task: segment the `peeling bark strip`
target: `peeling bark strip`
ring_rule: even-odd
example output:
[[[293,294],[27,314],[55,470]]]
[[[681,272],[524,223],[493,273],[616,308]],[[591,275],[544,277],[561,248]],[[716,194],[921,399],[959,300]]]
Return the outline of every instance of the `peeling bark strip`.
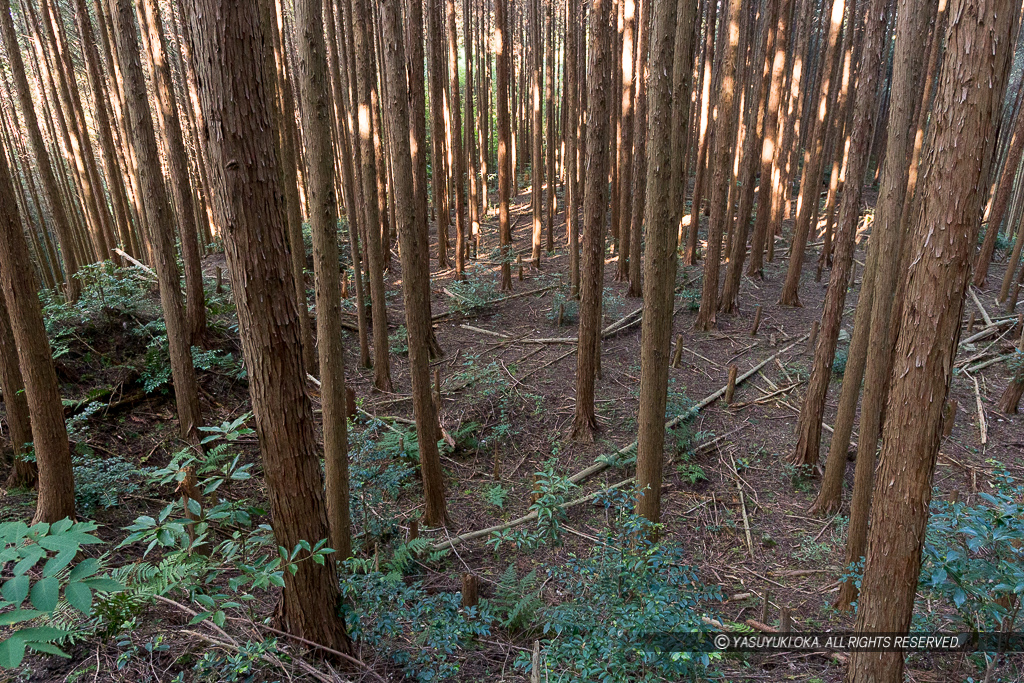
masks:
[[[293,549],[301,539],[314,543],[329,534],[310,400],[307,396],[296,297],[287,251],[289,246],[278,156],[275,150],[273,120],[274,72],[269,11],[260,4],[210,0],[191,0],[188,5],[189,29],[207,127],[211,187],[217,223],[224,228],[225,251],[238,313],[239,328],[271,508],[276,544]],[[285,584],[277,616],[286,632],[343,652],[351,652],[351,644],[338,613],[340,594],[334,562],[323,565],[300,561],[296,574],[284,572]]]
[[[920,217],[911,236],[911,267],[907,277],[907,305],[900,321],[879,470],[874,492],[873,514],[856,626],[858,632],[906,632],[910,625],[931,495],[931,483],[940,440],[943,408],[950,384],[965,293],[984,195],[981,184],[990,169],[994,137],[993,122],[1005,89],[1012,51],[1010,38],[1019,5],[1011,0],[953,0],[950,7],[946,54],[938,83],[929,145],[922,176]],[[902,681],[903,653],[853,653],[848,680],[852,683]]]

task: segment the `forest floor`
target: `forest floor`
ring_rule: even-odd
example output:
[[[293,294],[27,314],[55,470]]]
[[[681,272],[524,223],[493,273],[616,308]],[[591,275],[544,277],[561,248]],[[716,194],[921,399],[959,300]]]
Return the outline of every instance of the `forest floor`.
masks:
[[[744,277],[738,315],[719,315],[715,332],[693,332],[703,267],[679,267],[673,333],[684,338],[680,367],[670,369],[669,418],[724,386],[732,363],[742,372],[775,355],[779,355],[737,388],[733,403],[714,402],[667,438],[662,507],[665,539],[678,545],[705,585],[719,588],[724,601],[702,601],[697,610],[729,624],[755,622],[778,628],[783,609],[790,613],[794,630],[850,630],[854,617],[832,609],[844,563],[849,490],[853,479],[853,452],[848,459],[843,510],[821,520],[808,514],[821,477],[782,463],[795,444],[794,429],[814,354],[804,339],[819,316],[828,281],[813,281],[819,245],[808,250],[798,309],[777,305],[786,269],[786,245],[780,240],[761,281]],[[454,271],[432,265],[432,311],[444,356],[433,362],[441,374],[442,424],[456,445],[442,453],[450,523],[446,529],[421,529],[421,535],[435,541],[516,519],[528,512],[536,476],[551,460],[558,474],[573,475],[635,440],[640,370],[640,324],[635,324],[603,340],[596,413],[601,427],[593,445],[571,441],[576,364],[574,344],[531,340],[576,336],[575,304],[568,295],[568,260],[561,212],[555,224],[556,252],[544,253],[539,271],[529,264],[529,193],[523,190],[514,204],[515,243],[524,257],[521,280],[513,264],[513,299],[498,291],[495,218],[487,217],[479,261],[468,260],[469,284],[454,284]],[[967,503],[988,489],[996,469],[1024,473],[1024,416],[1002,416],[994,407],[1010,376],[1004,362],[977,371],[978,386],[962,372],[954,376],[951,392],[961,408],[950,438],[943,440],[934,482],[938,498],[956,494]],[[187,633],[188,616],[171,606],[156,603],[139,616],[135,627],[115,639],[72,646],[73,659],[31,657],[11,681],[113,680],[170,680],[209,647]],[[565,599],[549,571],[590,553],[609,527],[605,506],[590,503],[570,509],[559,542],[528,551],[469,540],[439,562],[419,564],[417,577],[429,594],[459,593],[465,572],[479,577],[481,597],[492,597],[511,563],[520,578],[532,571],[549,578],[538,589],[548,605]],[[73,439],[102,456],[115,456],[137,467],[165,466],[176,446],[174,404],[165,388],[117,405],[128,389],[116,389],[106,400],[116,411],[92,413]],[[412,411],[404,337],[400,263],[392,256],[388,287],[394,393],[372,390],[372,371],[360,367],[356,335],[346,338],[346,371],[361,410],[352,430],[356,450],[390,433],[369,415],[408,431]],[[58,363],[65,399],[85,399],[97,388],[137,386],[137,373],[128,362],[97,363],[102,356],[142,359],[146,343],[125,331],[144,323],[136,316],[118,315],[103,326],[79,330]],[[708,676],[731,681],[841,681],[844,658],[820,654],[731,654],[712,662]],[[365,501],[352,515],[362,558],[371,558],[392,539],[405,537],[422,504],[417,474],[394,498]],[[499,629],[478,640],[473,651],[456,651],[457,681],[521,681],[530,678],[512,664],[540,635]],[[234,419],[250,410],[245,380],[220,365],[199,372],[204,416],[210,425]],[[122,493],[110,508],[99,505],[88,515],[101,523],[100,536],[114,542],[137,515],[157,513],[173,496],[172,488],[147,485]],[[975,659],[961,655],[909,655],[908,680],[924,683],[985,678]],[[615,281],[616,257],[609,250],[605,267],[605,326],[640,308],[640,300],[625,297],[626,284]],[[385,651],[366,646],[358,654],[378,676],[352,671],[349,680],[407,680]],[[629,479],[634,468],[612,466],[579,484],[571,499]],[[13,489],[0,498],[0,518],[29,519],[35,494]],[[240,358],[232,314],[218,315],[214,347]],[[958,362],[1010,349],[1020,331],[961,350]],[[932,624],[962,631],[955,609],[921,600]],[[1000,658],[990,680],[1022,680],[1024,655]],[[992,317],[1005,316],[993,300],[1004,264],[996,262],[980,300]],[[833,424],[841,383],[837,373],[829,391],[824,422]],[[260,472],[256,438],[244,437],[235,445]],[[260,476],[232,493],[266,501]],[[847,296],[843,329],[850,333],[860,277]],[[210,291],[222,254],[212,254],[205,263]],[[276,595],[269,593],[258,602],[257,614],[270,615]],[[142,547],[118,553],[118,564],[141,557]],[[763,307],[759,333],[749,334],[756,305]],[[239,625],[241,637],[258,638],[258,629]],[[855,257],[861,273],[866,239],[862,238]],[[988,442],[982,445],[979,412],[984,411]],[[281,673],[271,669],[254,680],[275,680]],[[822,467],[831,434],[822,432]],[[560,302],[565,314],[560,328],[555,321]]]

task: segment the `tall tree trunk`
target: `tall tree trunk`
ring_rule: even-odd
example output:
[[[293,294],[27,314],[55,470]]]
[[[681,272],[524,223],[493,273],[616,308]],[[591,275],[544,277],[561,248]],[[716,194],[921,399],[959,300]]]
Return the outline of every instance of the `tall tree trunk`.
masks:
[[[138,9],[142,26],[141,38],[152,68],[151,74],[156,92],[156,107],[168,162],[179,236],[181,242],[185,279],[186,307],[186,330],[191,345],[201,345],[206,335],[206,309],[195,211],[188,170],[188,163],[170,70],[166,56],[164,32],[156,0],[141,0]]]
[[[620,217],[618,265],[616,279],[626,282],[629,278],[629,264],[631,256],[631,227],[633,187],[632,171],[633,163],[634,123],[633,89],[634,77],[634,32],[637,0],[622,0],[623,18],[621,64],[618,70],[621,74],[621,79],[616,88],[620,96],[617,105],[620,109],[620,130],[618,166],[619,201],[618,212]],[[633,250],[638,253],[641,245],[637,244]]]
[[[711,213],[708,232],[708,250],[704,269],[702,295],[694,329],[707,332],[715,326],[718,297],[718,285],[723,233],[732,216],[731,208],[728,203],[729,190],[731,185],[735,130],[733,123],[738,102],[736,76],[742,6],[740,0],[730,0],[723,30],[727,32],[721,68],[720,90],[717,101],[718,115],[715,132],[711,202]]]
[[[19,487],[30,488],[36,485],[38,474],[36,463],[23,457],[29,452],[26,446],[32,443],[32,433],[28,403],[19,363],[18,351],[5,296],[0,287],[0,382],[12,446],[12,467],[5,484],[6,488]]]
[[[66,275],[65,284],[65,293],[69,301],[76,302],[81,292],[81,282],[75,276],[79,267],[72,224],[62,201],[53,167],[39,125],[19,45],[17,41],[9,0],[0,0],[0,30],[22,112],[26,130],[32,147],[41,181],[45,201],[49,204],[52,219],[56,232]]]
[[[492,40],[495,57],[497,76],[498,174],[499,208],[499,244],[501,252],[501,291],[508,291],[512,290],[512,284],[510,260],[512,256],[512,236],[509,211],[513,167],[509,157],[513,142],[510,136],[510,108],[509,103],[510,63],[512,44],[509,38],[506,0],[494,0],[494,35]]]
[[[898,11],[892,82],[891,109],[888,124],[886,161],[882,174],[882,186],[876,203],[872,237],[877,261],[872,301],[858,445],[858,456],[851,506],[847,548],[847,563],[856,562],[863,554],[866,541],[876,449],[881,429],[882,412],[886,402],[891,366],[890,315],[894,297],[887,295],[898,288],[900,257],[904,237],[899,230],[906,188],[913,120],[914,102],[918,97],[912,66],[914,53],[919,50],[927,24],[929,7],[934,8],[935,4],[901,0]],[[846,581],[839,594],[839,607],[848,607],[856,598],[856,587],[854,581]]]
[[[188,12],[194,64],[200,79],[201,96],[208,129],[217,133],[208,136],[211,184],[217,224],[224,226],[225,252],[238,311],[240,336],[249,376],[249,388],[266,477],[276,544],[292,549],[302,540],[313,543],[329,536],[311,407],[307,394],[291,268],[288,261],[289,242],[274,140],[273,116],[273,60],[269,10],[261,15],[257,4],[225,2],[218,0],[191,0]],[[301,561],[295,573],[284,571],[284,586],[277,616],[287,632],[343,652],[351,652],[351,644],[339,615],[340,597],[335,564]]]
[[[298,52],[298,81],[303,120],[304,145],[307,151],[310,216],[314,255],[317,333],[321,389],[326,505],[331,544],[339,561],[351,556],[347,432],[347,410],[341,318],[341,288],[338,268],[337,211],[334,177],[335,160],[332,139],[330,87],[324,30],[324,14],[322,0],[298,0],[295,4],[295,22]]]
[[[652,23],[651,16],[651,0],[641,0],[637,23],[636,102],[632,127],[634,131],[635,147],[632,160],[632,188],[629,213],[623,213],[623,221],[629,215],[630,249],[636,256],[630,259],[628,271],[629,284],[626,295],[630,297],[642,296],[641,254],[644,219],[646,211],[647,183],[648,92],[648,55]],[[687,179],[685,170],[686,156],[682,158],[673,157],[673,163],[682,163],[684,167],[673,171],[675,215],[679,216],[683,213]],[[685,68],[686,73],[673,72],[673,81],[679,76],[692,77],[692,64],[680,65],[680,69]],[[680,132],[688,136],[687,120]],[[673,110],[677,116],[681,109],[677,107]],[[677,129],[673,122],[673,133]]]
[[[286,59],[282,34],[283,28],[283,0],[277,0],[275,4],[277,19],[272,28],[277,89],[275,98],[276,126],[279,148],[290,250],[290,260],[299,318],[304,363],[309,373],[318,374],[317,354],[313,339],[311,318],[308,307],[305,276],[306,256],[302,225],[303,207],[299,192],[299,183],[297,171],[301,156],[297,156],[295,143],[296,139],[293,90],[291,76],[286,67]]]
[[[464,279],[467,240],[465,186],[465,158],[463,153],[462,134],[461,103],[459,77],[457,33],[457,23],[454,0],[445,0],[447,23],[447,48],[448,62],[451,132],[450,139],[451,181],[454,187],[454,208],[456,224],[455,267],[456,271],[455,280]],[[467,96],[471,90],[467,82]]]
[[[1024,149],[1024,117],[1018,112],[1010,140],[1006,157],[988,218],[985,237],[980,251],[975,258],[973,282],[976,287],[984,286],[995,248],[996,238],[1009,205],[1010,196]],[[1007,270],[1011,271],[1016,262],[1012,261]],[[1001,300],[1005,298],[1006,294],[1001,294]]]
[[[770,48],[774,37],[774,14],[777,4],[774,0],[766,0],[764,7],[765,14],[762,24],[761,34],[754,52],[751,67],[751,82],[750,95],[756,98],[747,108],[746,121],[746,135],[743,142],[742,167],[739,182],[740,197],[734,237],[732,241],[727,272],[718,304],[720,312],[733,313],[738,310],[738,301],[743,265],[747,249],[747,237],[750,215],[753,208],[754,172],[760,165],[761,158],[756,153],[760,139],[757,134],[757,121],[762,118],[767,105],[768,87],[767,71],[771,68]]]
[[[0,149],[0,283],[5,301],[9,303],[8,311],[31,422],[31,438],[38,468],[38,494],[33,524],[40,522],[52,523],[64,518],[75,518],[74,483],[70,451],[59,388],[43,320],[35,282],[31,269],[26,267],[30,259],[15,198],[13,182],[4,153]],[[10,17],[8,12],[5,16],[5,26]],[[8,398],[5,385],[4,397]]]
[[[821,168],[828,125],[827,121],[831,78],[838,48],[839,33],[842,26],[845,7],[845,0],[825,0],[823,10],[830,10],[831,16],[819,87],[817,112],[809,120],[809,128],[806,132],[809,143],[804,152],[801,183],[786,279],[781,293],[780,304],[786,306],[802,306],[798,294],[805,252],[812,220],[817,213],[820,191]]]
[[[374,357],[374,386],[381,391],[392,391],[390,368],[387,314],[387,305],[383,279],[384,263],[380,232],[377,175],[378,171],[375,152],[371,119],[374,115],[371,97],[371,92],[375,79],[369,44],[368,28],[365,23],[367,13],[366,0],[351,0],[349,7],[349,20],[353,35],[352,48],[355,58],[355,78],[358,108],[358,125],[361,153],[363,196],[366,232],[365,249],[367,256],[371,295]],[[435,183],[438,177],[435,170]]]
[[[578,228],[579,206],[579,178],[576,161],[581,140],[577,134],[579,117],[578,82],[579,66],[578,62],[577,39],[579,19],[577,15],[578,7],[576,0],[566,0],[565,49],[566,71],[567,77],[564,85],[566,116],[567,125],[564,133],[567,163],[566,170],[566,228],[570,265],[570,290],[573,297],[578,293],[579,281],[579,233]]]
[[[847,173],[849,181],[844,187],[837,235],[836,260],[830,279],[825,308],[830,315],[820,328],[811,380],[798,424],[798,444],[789,461],[796,463],[817,462],[824,401],[831,369],[840,322],[833,319],[844,307],[839,303],[840,291],[832,292],[833,285],[845,292],[854,245],[843,246],[843,240],[854,241],[859,217],[864,174],[867,170],[877,99],[877,87],[885,44],[885,30],[890,4],[889,0],[870,0],[864,15],[864,38],[855,99]],[[870,247],[862,280],[835,425],[820,491],[811,509],[819,515],[833,514],[839,507],[848,451],[865,364],[871,304],[874,288],[876,248]],[[845,248],[850,248],[850,264],[843,264]],[[830,345],[833,353],[827,353]]]
[[[540,11],[540,0],[526,0],[530,6],[530,15],[529,19],[531,48],[530,95],[530,111],[532,124],[531,139],[532,144],[531,159],[532,190],[531,195],[532,219],[532,258],[534,267],[539,269],[542,247],[544,219],[543,185],[544,181],[543,128],[543,104],[542,100],[543,84],[543,64],[542,23]]]
[[[589,442],[598,428],[594,407],[595,393],[595,377],[600,350],[601,302],[603,289],[604,231],[607,204],[607,183],[610,145],[609,114],[610,96],[608,82],[612,64],[611,0],[592,0],[589,29],[591,49],[588,107],[587,153],[584,202],[584,219],[580,290],[578,347],[575,413],[572,438]]]
[[[714,0],[708,0],[707,24],[705,28],[704,55],[702,83],[702,90],[700,98],[701,106],[695,176],[686,246],[683,256],[683,264],[692,266],[699,260],[698,237],[702,199],[705,191],[707,159],[713,125],[711,118],[713,114],[712,101],[713,94],[712,87],[713,74],[712,67],[714,62],[717,7],[718,3]]]
[[[201,420],[197,383],[191,353],[191,346],[181,299],[180,280],[176,257],[173,216],[160,168],[159,154],[141,62],[134,11],[130,0],[111,0],[115,2],[114,31],[120,62],[124,68],[128,126],[139,161],[138,169],[143,201],[150,228],[162,308],[166,325],[173,383],[181,437],[187,442],[198,446]]]
[[[554,251],[554,240],[553,227],[555,210],[555,183],[556,179],[555,162],[555,129],[556,125],[554,92],[555,86],[554,4],[556,0],[543,0],[546,8],[545,30],[546,34],[545,42],[546,46],[546,70],[544,91],[547,110],[546,116],[547,124],[545,131],[546,139],[546,176],[547,180],[544,211],[546,218],[546,250],[550,253]]]
[[[687,154],[688,130],[676,130],[677,126],[688,127],[689,88],[674,90],[672,63],[684,62],[687,77],[691,72],[693,36],[692,25],[699,5],[696,0],[652,0],[653,21],[651,42],[649,154],[647,172],[648,201],[646,205],[646,221],[648,228],[644,259],[646,273],[643,281],[645,310],[642,322],[640,400],[637,447],[637,474],[638,512],[652,522],[659,523],[669,360],[672,326],[672,312],[676,275],[678,224],[684,206],[674,197],[680,180],[672,176],[682,168],[672,162],[672,154]],[[672,138],[684,140],[682,149],[674,149],[664,143],[663,132],[672,129]],[[680,31],[686,36],[681,53],[676,52],[677,36]]]
[[[424,519],[426,524],[434,526],[446,524],[447,519],[444,491],[444,483],[437,446],[437,414],[431,390],[428,338],[431,326],[429,307],[424,305],[424,300],[429,299],[429,254],[425,226],[417,225],[417,221],[426,221],[426,215],[419,215],[414,191],[411,150],[409,140],[409,95],[405,80],[405,57],[401,31],[401,0],[387,0],[382,4],[385,45],[384,60],[390,82],[390,100],[386,109],[389,119],[390,149],[395,165],[395,189],[397,228],[400,240],[411,380],[425,502]]]
[[[442,4],[446,0],[424,0],[425,4],[427,49],[427,69],[429,80],[430,117],[431,133],[432,157],[431,175],[433,183],[434,206],[437,215],[438,267],[449,268],[448,239],[451,210],[447,185],[445,135],[445,69],[443,27],[444,10]]]
[[[906,308],[900,324],[889,413],[886,421],[876,495],[874,522],[871,528],[856,625],[858,633],[905,633],[910,626],[929,511],[933,474],[941,436],[942,412],[949,389],[958,341],[964,296],[984,198],[984,182],[991,163],[994,131],[993,120],[1004,93],[1013,49],[1010,38],[1019,8],[1009,0],[981,3],[971,0],[953,0],[950,4],[946,54],[936,93],[929,149],[921,188],[922,210],[911,239],[914,254],[905,295],[916,305]],[[903,681],[903,653],[854,653],[851,657],[848,682]]]

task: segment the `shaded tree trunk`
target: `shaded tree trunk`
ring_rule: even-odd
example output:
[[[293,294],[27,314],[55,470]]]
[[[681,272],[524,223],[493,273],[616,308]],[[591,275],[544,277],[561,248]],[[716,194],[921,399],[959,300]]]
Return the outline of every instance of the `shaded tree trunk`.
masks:
[[[38,468],[38,495],[32,523],[52,523],[64,518],[75,518],[74,483],[70,451],[57,379],[32,270],[26,266],[31,261],[15,198],[13,182],[4,152],[0,149],[0,280],[9,315],[31,423],[31,438]],[[9,400],[8,387],[4,386],[4,400]]]
[[[641,254],[647,190],[648,84],[649,75],[648,58],[651,28],[651,0],[641,0],[637,23],[636,102],[633,123],[635,146],[632,161],[632,189],[629,214],[623,212],[623,222],[629,216],[630,249],[635,255],[629,262],[628,274],[629,284],[626,295],[634,298],[642,294]],[[686,186],[686,171],[681,169],[679,173],[673,172],[675,215],[680,216],[684,209]],[[679,75],[690,79],[692,72],[691,63],[682,66],[687,73],[674,72],[673,79]],[[673,163],[681,163],[684,170],[687,157],[673,158]],[[688,138],[689,132],[685,124],[680,132]],[[673,122],[673,134],[677,128]],[[673,110],[678,115],[679,107]]]
[[[416,225],[417,221],[426,221],[426,215],[418,215],[414,193],[411,150],[409,140],[409,94],[405,80],[405,57],[401,31],[401,0],[387,0],[382,4],[385,47],[384,60],[390,83],[390,101],[385,109],[389,117],[390,151],[394,161],[397,229],[400,240],[411,380],[425,502],[424,522],[432,526],[445,525],[447,518],[444,491],[444,482],[437,445],[438,418],[431,390],[428,338],[431,326],[429,307],[423,304],[430,296],[429,275],[429,254],[425,226]]]
[[[295,4],[295,22],[298,53],[298,79],[304,138],[308,161],[308,189],[314,256],[317,332],[321,389],[326,505],[331,544],[339,561],[348,558],[352,552],[349,508],[349,487],[347,433],[347,408],[341,318],[341,287],[338,269],[337,210],[334,177],[335,165],[331,118],[330,88],[324,29],[322,0],[298,0]]]
[[[5,484],[7,488],[19,487],[28,488],[35,486],[38,474],[36,463],[23,458],[29,450],[25,447],[32,442],[32,434],[29,409],[19,364],[18,351],[4,294],[0,287],[0,382],[12,446],[12,467]]]
[[[900,324],[889,411],[885,427],[875,502],[856,625],[858,633],[905,633],[910,627],[930,502],[933,474],[941,436],[942,412],[949,389],[958,340],[963,303],[984,195],[983,182],[991,163],[994,130],[993,119],[1005,90],[1012,49],[1010,38],[1019,8],[1008,0],[980,4],[972,0],[953,0],[950,6],[946,56],[939,79],[922,187],[922,212],[911,237],[913,254],[905,295],[916,305],[906,308]],[[852,683],[903,680],[903,652],[871,653],[854,652],[847,679]]]
[[[681,167],[672,163],[672,154],[687,154],[688,130],[676,131],[675,126],[687,127],[688,122],[689,88],[673,89],[673,63],[683,62],[688,77],[691,71],[693,36],[692,25],[698,6],[697,0],[652,0],[653,18],[651,44],[649,154],[647,172],[648,201],[646,207],[647,237],[644,258],[645,269],[644,286],[645,315],[642,322],[640,400],[637,448],[637,474],[638,512],[652,522],[660,523],[660,498],[662,477],[669,360],[672,326],[672,315],[677,259],[678,223],[683,207],[673,196],[680,180],[672,177]],[[658,138],[665,129],[671,129],[674,137],[685,141],[681,150],[672,148]],[[678,31],[686,36],[680,53],[676,52]]]
[[[301,539],[313,543],[329,536],[310,400],[307,395],[292,275],[287,256],[289,244],[273,130],[273,67],[269,11],[260,16],[257,4],[192,0],[188,14],[194,65],[200,77],[201,97],[209,134],[210,179],[217,224],[224,226],[225,251],[238,313],[240,337],[249,377],[249,388],[267,483],[276,544],[293,549]],[[295,574],[284,572],[284,588],[276,616],[287,632],[343,652],[351,652],[351,644],[339,615],[340,597],[335,564],[301,561]]]
[[[158,277],[161,305],[166,325],[173,383],[181,438],[198,447],[201,419],[197,384],[191,353],[191,345],[181,299],[179,271],[177,265],[172,210],[160,169],[159,155],[142,66],[134,12],[130,0],[111,0],[116,2],[114,16],[114,32],[117,49],[124,72],[129,134],[138,157],[138,171],[143,201],[150,228],[150,238],[153,248],[155,269]]]
[[[608,82],[612,69],[611,0],[593,0],[590,15],[590,72],[588,102],[587,158],[584,197],[584,215],[581,268],[575,414],[573,426],[573,439],[590,442],[598,426],[594,409],[595,379],[600,351],[601,303],[603,289],[604,255],[604,232],[607,204],[607,183],[610,153],[609,108],[611,96]]]
[[[512,290],[512,283],[510,259],[512,258],[512,236],[509,209],[513,167],[509,157],[511,147],[509,93],[510,81],[510,64],[512,44],[509,39],[506,0],[494,0],[494,35],[492,40],[497,72],[497,105],[498,145],[499,239],[501,255],[501,291],[508,291]]]

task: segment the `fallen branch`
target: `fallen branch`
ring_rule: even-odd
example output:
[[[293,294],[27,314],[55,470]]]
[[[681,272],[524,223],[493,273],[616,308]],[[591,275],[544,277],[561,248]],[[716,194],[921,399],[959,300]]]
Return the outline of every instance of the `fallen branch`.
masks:
[[[431,549],[438,550],[488,535],[496,531],[500,531],[517,526],[537,518],[537,512],[533,512],[507,523],[472,532],[468,532],[436,544]],[[606,469],[622,456],[632,451],[637,445],[635,441],[621,449],[570,477],[569,481],[576,484]],[[694,406],[666,423],[665,430],[671,429],[694,416],[723,395],[726,387],[724,386]],[[788,346],[772,355],[737,378],[736,383],[739,384],[755,374],[764,366],[806,339],[808,335],[804,335]],[[572,501],[560,507],[564,509],[591,500],[598,495],[599,491],[583,498]],[[632,482],[636,478],[631,478],[608,488],[617,488]]]
[[[518,526],[538,518],[538,512],[532,511],[526,515],[506,523],[448,538],[431,546],[431,551],[437,551],[463,543],[470,540],[487,536],[495,532],[501,531]],[[567,502],[557,507],[557,509],[568,509],[592,500],[605,491],[617,489],[635,482],[635,476],[587,495]]]
[[[555,284],[540,288],[500,297],[481,303],[474,307],[478,308],[491,305],[534,294],[539,294],[555,288],[560,285]],[[457,311],[450,311],[432,316],[432,322],[436,322],[447,318],[459,312]],[[455,298],[467,301],[465,297],[456,295],[445,289],[444,291]]]
[[[976,378],[972,377],[976,399],[976,403],[979,419],[979,425],[981,445],[987,445],[987,425],[985,417],[983,403],[980,394],[980,390],[978,382]]]
[[[749,552],[752,558],[754,557],[754,551],[748,515],[743,488],[736,472],[736,464],[730,449],[729,457],[733,467],[732,472],[736,486],[739,492],[743,523]]]
[[[994,323],[982,304],[975,291],[974,287],[972,285],[969,290],[971,296],[982,317],[985,322],[987,327],[992,327]]]
[[[115,248],[113,251],[133,265],[139,268],[154,279],[157,279],[157,275],[152,269],[131,256],[119,248]]]
[[[962,340],[959,345],[960,347],[985,338],[996,332],[999,329],[1007,324],[1015,322],[1015,318],[1010,318],[997,321],[966,339]]]

